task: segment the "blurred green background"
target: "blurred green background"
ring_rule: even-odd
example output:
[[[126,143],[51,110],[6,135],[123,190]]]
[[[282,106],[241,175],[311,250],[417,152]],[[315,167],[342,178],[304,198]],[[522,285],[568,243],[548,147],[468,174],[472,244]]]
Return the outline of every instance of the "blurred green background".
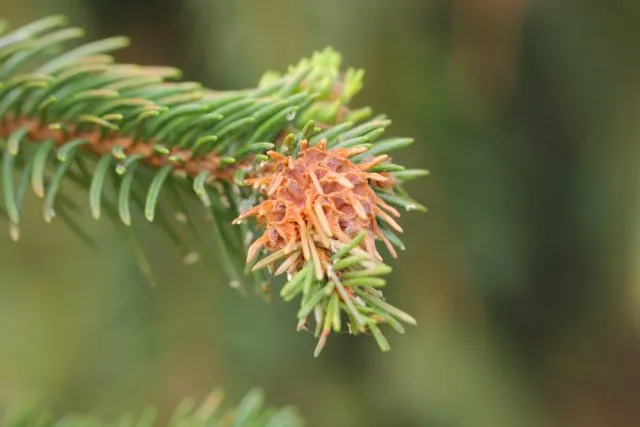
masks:
[[[0,238],[0,403],[36,398],[58,413],[89,410],[109,419],[154,403],[166,414],[185,395],[200,397],[220,385],[234,401],[254,385],[264,387],[271,403],[298,405],[311,426],[526,427],[530,426],[609,427],[640,425],[640,162],[640,64],[638,53],[640,6],[638,2],[487,0],[240,0],[0,0],[1,15],[16,26],[51,13],[68,14],[75,25],[85,26],[91,39],[124,33],[133,38],[133,46],[118,54],[119,61],[182,67],[186,79],[200,81],[215,89],[252,87],[265,69],[280,69],[329,44],[343,53],[345,64],[366,68],[365,90],[354,102],[388,114],[395,121],[389,134],[415,137],[417,143],[394,158],[403,165],[428,168],[432,175],[409,185],[413,195],[430,208],[429,214],[407,213],[403,219],[407,249],[396,262],[387,298],[417,317],[419,324],[404,336],[390,333],[392,352],[381,355],[372,339],[333,335],[320,360],[312,359],[313,337],[295,332],[295,306],[237,295],[222,276],[197,266],[184,267],[170,243],[150,232],[143,235],[160,284],[152,289],[145,284],[126,245],[107,222],[81,221],[100,243],[100,252],[90,251],[59,222],[46,226],[32,197],[20,244]]]

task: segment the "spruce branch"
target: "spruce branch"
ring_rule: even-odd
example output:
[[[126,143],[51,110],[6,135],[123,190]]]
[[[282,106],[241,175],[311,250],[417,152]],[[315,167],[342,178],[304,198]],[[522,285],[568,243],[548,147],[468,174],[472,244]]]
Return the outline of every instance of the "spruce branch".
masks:
[[[48,222],[59,216],[83,240],[93,243],[73,218],[78,206],[64,191],[67,182],[87,190],[92,217],[109,216],[135,242],[131,229],[137,210],[160,227],[183,252],[185,262],[196,262],[205,251],[189,249],[211,238],[217,250],[217,258],[234,287],[240,288],[246,275],[262,290],[274,275],[287,274],[287,282],[279,293],[287,302],[299,296],[298,329],[306,329],[310,315],[315,319],[318,355],[331,332],[371,333],[383,351],[390,347],[378,325],[386,323],[402,334],[402,323],[415,324],[414,318],[387,303],[379,289],[387,284],[383,276],[390,272],[376,246],[380,241],[392,257],[405,248],[398,235],[400,210],[426,210],[403,190],[403,183],[427,174],[422,170],[407,170],[391,161],[389,153],[413,143],[409,138],[379,139],[391,122],[383,115],[373,117],[370,108],[351,109],[349,102],[362,89],[363,70],[340,71],[341,56],[329,48],[301,61],[282,74],[268,71],[254,89],[215,92],[195,82],[180,82],[178,69],[115,63],[110,53],[128,45],[127,38],[115,37],[68,48],[64,44],[83,35],[81,29],[65,27],[65,18],[54,16],[34,22],[0,37],[0,131],[2,198],[0,213],[9,220],[11,238],[19,239],[22,207],[29,186],[43,201],[43,217]],[[151,270],[140,247],[135,247],[143,271],[149,276]],[[198,214],[193,214],[189,201],[195,195],[202,204]]]
[[[296,408],[286,407],[281,409],[265,407],[264,396],[262,392],[256,389],[249,392],[235,408],[226,409],[222,407],[222,392],[216,390],[199,403],[192,399],[186,399],[176,408],[166,427],[301,427],[304,423]],[[68,415],[58,419],[52,415],[33,406],[24,405],[6,411],[0,418],[3,427],[56,427],[60,426],[79,427],[105,427],[109,426],[128,427],[147,427],[160,426],[157,422],[157,411],[153,408],[148,408],[141,416],[125,415],[115,422],[105,423],[92,416],[84,415]]]

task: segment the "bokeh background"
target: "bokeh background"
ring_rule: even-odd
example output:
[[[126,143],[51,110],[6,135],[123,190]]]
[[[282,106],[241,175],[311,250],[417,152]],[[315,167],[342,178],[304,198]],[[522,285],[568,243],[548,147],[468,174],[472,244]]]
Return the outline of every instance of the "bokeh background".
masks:
[[[640,161],[640,67],[638,44],[639,2],[490,0],[239,0],[0,0],[1,15],[16,26],[51,13],[68,14],[74,24],[86,27],[90,39],[120,34],[131,36],[134,45],[116,56],[121,61],[182,67],[185,77],[222,90],[253,86],[266,69],[280,70],[328,44],[343,52],[345,64],[366,68],[365,90],[354,102],[388,114],[395,121],[389,134],[415,137],[417,143],[394,158],[401,164],[429,169],[432,175],[409,185],[414,196],[430,208],[429,214],[407,213],[403,219],[407,249],[396,263],[387,297],[417,317],[419,324],[404,336],[390,333],[392,352],[381,355],[372,339],[333,335],[320,360],[312,359],[313,337],[295,332],[295,306],[242,296],[230,289],[220,273],[195,266],[185,268],[169,242],[151,232],[142,236],[160,283],[155,289],[145,285],[128,247],[107,222],[80,221],[99,242],[100,252],[90,251],[61,224],[45,225],[32,198],[20,244],[0,238],[0,403],[36,398],[59,414],[71,411],[94,412],[109,420],[153,402],[166,414],[185,396],[201,397],[219,385],[233,402],[254,385],[264,387],[271,403],[298,405],[311,426],[562,427],[628,427],[640,425]]]

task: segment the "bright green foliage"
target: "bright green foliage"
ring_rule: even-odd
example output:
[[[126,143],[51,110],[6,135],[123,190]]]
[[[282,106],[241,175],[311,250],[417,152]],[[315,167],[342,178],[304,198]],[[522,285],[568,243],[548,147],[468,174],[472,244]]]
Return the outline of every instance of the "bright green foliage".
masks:
[[[247,249],[261,227],[247,221],[233,227],[232,220],[265,196],[243,185],[245,178],[258,175],[261,166],[270,161],[265,154],[270,149],[294,157],[303,138],[313,145],[325,138],[329,149],[367,147],[370,151],[351,158],[356,164],[406,146],[413,141],[407,138],[378,139],[390,123],[383,115],[369,119],[370,108],[350,109],[347,104],[362,87],[363,70],[340,71],[341,56],[329,48],[293,65],[286,74],[267,73],[255,89],[236,91],[212,91],[192,82],[175,82],[181,73],[171,67],[147,67],[115,63],[110,53],[127,45],[127,38],[115,37],[69,48],[64,45],[83,35],[82,29],[65,27],[65,18],[57,16],[46,18],[0,36],[0,163],[1,193],[0,214],[8,219],[11,238],[20,238],[22,205],[30,187],[43,201],[43,216],[47,222],[59,217],[88,244],[94,243],[77,225],[74,216],[80,205],[64,193],[69,183],[87,190],[90,212],[97,219],[106,216],[135,244],[135,238],[130,227],[143,218],[156,224],[182,252],[186,263],[204,259],[222,266],[234,287],[240,287],[249,275],[260,290],[272,277],[265,269],[255,268],[258,259],[243,267]],[[398,320],[415,323],[414,319],[386,303],[377,288],[386,284],[380,276],[391,271],[383,263],[362,254],[360,236],[353,237],[356,243],[346,250],[336,246],[330,277],[312,278],[310,263],[293,275],[280,293],[287,300],[301,294],[300,323],[312,312],[318,324],[316,335],[341,328],[340,311],[346,312],[351,333],[370,332],[384,351],[389,345],[377,325],[386,322],[399,332],[404,331]],[[392,188],[375,187],[376,194],[388,204],[404,210],[425,209],[409,198],[400,185],[427,173],[384,161],[369,171],[388,174],[393,180]],[[388,240],[400,250],[405,248],[383,218],[378,217],[378,225]],[[152,279],[142,248],[136,247],[142,271]],[[215,256],[206,256],[211,241],[216,251]],[[194,208],[192,200],[203,202]]]
[[[198,404],[195,400],[189,399],[183,401],[177,408],[167,424],[162,424],[168,427],[299,427],[303,426],[303,421],[295,408],[289,407],[278,409],[265,407],[264,397],[261,391],[253,390],[247,394],[237,407],[227,410],[220,407],[222,397],[220,392],[213,393],[202,402]],[[142,415],[138,416],[127,415],[114,422],[102,422],[94,417],[83,415],[68,415],[59,419],[48,413],[43,412],[33,407],[23,407],[7,411],[0,419],[2,427],[158,427],[162,425],[156,421],[158,412],[152,408],[147,409]]]

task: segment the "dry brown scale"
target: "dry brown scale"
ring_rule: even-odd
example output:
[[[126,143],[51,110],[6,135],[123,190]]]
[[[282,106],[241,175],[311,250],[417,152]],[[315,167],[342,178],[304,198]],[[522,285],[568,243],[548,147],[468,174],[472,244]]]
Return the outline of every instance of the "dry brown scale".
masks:
[[[376,239],[382,240],[394,258],[396,254],[392,245],[377,225],[378,217],[398,231],[403,231],[392,217],[400,217],[399,212],[379,198],[372,189],[372,185],[386,185],[391,178],[368,170],[388,159],[388,155],[381,155],[359,164],[352,162],[349,157],[366,152],[366,147],[327,149],[325,139],[313,147],[304,139],[300,144],[300,153],[296,158],[273,151],[267,153],[271,160],[265,163],[247,183],[266,197],[263,202],[241,214],[234,222],[238,223],[249,217],[256,217],[259,224],[267,230],[249,247],[247,262],[251,262],[262,248],[271,253],[270,259],[276,260],[286,258],[277,270],[276,274],[287,272],[291,275],[298,271],[309,261],[314,263],[315,275],[318,280],[325,278],[330,268],[330,256],[336,251],[335,242],[347,244],[362,230],[366,230],[367,234],[363,242],[363,250],[376,259],[381,260],[375,244]]]

